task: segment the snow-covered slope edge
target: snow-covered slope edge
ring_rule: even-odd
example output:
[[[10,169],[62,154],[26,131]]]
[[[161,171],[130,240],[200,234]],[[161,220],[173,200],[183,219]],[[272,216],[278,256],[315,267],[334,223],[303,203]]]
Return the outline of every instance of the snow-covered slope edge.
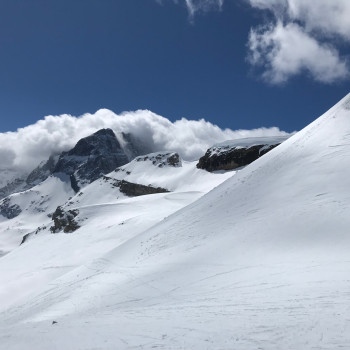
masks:
[[[347,173],[350,166],[350,94],[331,110],[297,134],[191,205],[177,212],[159,224],[131,239],[89,264],[63,274],[34,297],[28,298],[2,314],[0,339],[3,349],[63,347],[67,349],[130,349],[135,348],[184,349],[323,349],[346,348],[350,342],[350,331],[348,298],[350,265],[348,254],[350,243],[349,229],[350,181]],[[51,326],[53,319],[59,323]]]

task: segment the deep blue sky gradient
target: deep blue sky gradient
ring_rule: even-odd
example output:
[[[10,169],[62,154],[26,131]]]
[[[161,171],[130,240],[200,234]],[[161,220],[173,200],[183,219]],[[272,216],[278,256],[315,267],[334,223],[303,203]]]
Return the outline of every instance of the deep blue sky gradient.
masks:
[[[233,129],[277,126],[286,131],[299,130],[324,112],[350,91],[348,82],[330,85],[319,84],[303,76],[296,77],[283,86],[270,86],[262,82],[246,61],[248,35],[250,27],[263,23],[263,13],[254,11],[239,0],[226,2],[222,11],[198,15],[192,25],[188,19],[186,8],[168,1],[161,6],[154,0],[0,0],[0,131],[11,131],[32,123],[46,115],[92,113],[101,108],[108,108],[117,113],[127,110],[149,109],[174,121],[183,117],[190,119],[204,118],[220,126]]]

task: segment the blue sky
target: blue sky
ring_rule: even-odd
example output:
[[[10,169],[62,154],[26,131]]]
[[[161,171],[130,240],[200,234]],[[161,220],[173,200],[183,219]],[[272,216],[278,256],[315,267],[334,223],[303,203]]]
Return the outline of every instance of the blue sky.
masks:
[[[324,27],[320,28],[316,25],[329,10],[325,7],[318,8],[280,9],[290,1],[298,4],[298,0],[191,0],[162,0],[1,0],[0,5],[0,132],[12,131],[30,124],[47,115],[92,113],[101,108],[108,108],[117,113],[127,110],[148,109],[173,121],[185,117],[189,119],[203,118],[223,128],[240,129],[277,126],[286,131],[299,130],[324,112],[350,91],[348,76],[349,39],[347,19],[333,18],[337,25],[323,21]],[[349,8],[345,0],[334,0],[340,7],[332,10],[339,15]],[[320,4],[328,0],[320,0]]]

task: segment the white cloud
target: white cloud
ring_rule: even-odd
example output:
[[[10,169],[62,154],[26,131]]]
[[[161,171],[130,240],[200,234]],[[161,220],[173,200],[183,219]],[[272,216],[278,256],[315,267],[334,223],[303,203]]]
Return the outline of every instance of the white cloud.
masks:
[[[205,12],[207,12],[213,10],[221,10],[224,3],[224,0],[171,0],[176,4],[177,4],[181,3],[185,5],[188,11],[189,17],[191,21],[192,21],[196,13]],[[158,4],[163,4],[165,0],[155,0]]]
[[[326,83],[331,83],[350,78],[350,69],[347,59],[341,55],[337,46],[341,42],[348,44],[350,40],[350,0],[235,0],[248,2],[252,7],[261,11],[269,11],[273,16],[270,22],[258,28],[252,28],[248,40],[249,54],[248,61],[254,66],[263,67],[263,78],[270,83],[276,84],[285,82],[293,76],[306,72],[308,76],[319,82]],[[188,10],[190,20],[192,21],[196,13],[221,9],[225,0],[172,0],[178,4],[185,4]]]
[[[349,67],[346,59],[342,57],[335,46],[337,42],[330,39],[337,38],[346,43],[350,40],[350,0],[248,0],[253,7],[260,10],[269,10],[274,16],[274,20],[264,27],[252,29],[249,36],[249,62],[255,66],[264,67],[263,78],[272,83],[282,83],[295,75],[306,72],[317,81],[325,83],[330,83],[349,78]]]
[[[48,116],[32,125],[17,130],[17,132],[0,133],[0,140],[1,170],[10,168],[24,172],[30,171],[41,161],[46,159],[53,153],[61,152],[70,149],[80,139],[102,128],[112,128],[116,134],[123,132],[129,132],[140,138],[147,148],[152,151],[167,150],[178,151],[185,160],[197,159],[204,154],[207,148],[218,142],[244,137],[286,135],[286,133],[281,131],[277,128],[262,128],[250,130],[239,130],[221,129],[217,126],[202,119],[198,121],[183,119],[172,122],[165,118],[146,110],[141,110],[133,112],[127,112],[117,115],[111,111],[104,109],[98,111],[94,114],[86,114],[80,117],[76,117],[68,115]]]
[[[214,9],[218,10],[217,9],[221,10],[222,6],[223,6],[224,0],[185,0],[186,5],[190,16],[195,16],[193,15],[197,12],[206,12]]]
[[[280,19],[283,17],[290,21],[300,21],[308,32],[317,31],[322,35],[328,36],[331,35],[338,35],[346,40],[350,40],[350,0],[248,0],[253,7],[261,9],[266,9],[271,11]]]
[[[332,47],[328,45],[320,43],[306,33],[304,29],[297,24],[291,23],[284,25],[280,22],[275,25],[261,29],[252,29],[249,36],[249,40],[248,44],[250,52],[248,59],[251,64],[264,67],[264,71],[263,76],[266,81],[276,84],[286,82],[289,78],[302,72],[307,72],[314,79],[319,82],[328,83],[344,79],[348,76],[348,70],[345,62],[341,60],[337,51]]]
[[[333,35],[338,35],[347,40],[350,40],[350,0],[319,0],[315,1],[295,0],[288,0],[288,13],[291,19],[302,21],[308,31],[318,31],[326,36]]]

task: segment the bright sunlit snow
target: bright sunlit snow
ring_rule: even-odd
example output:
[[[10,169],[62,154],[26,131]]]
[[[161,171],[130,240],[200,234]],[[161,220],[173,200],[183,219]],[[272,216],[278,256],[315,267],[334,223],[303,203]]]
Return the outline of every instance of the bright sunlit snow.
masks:
[[[0,259],[0,349],[7,349],[164,349],[273,349],[278,350],[347,348],[350,343],[349,299],[350,197],[350,94],[327,113],[271,151],[237,173],[212,174],[196,168],[194,163],[183,162],[181,167],[158,167],[149,162],[131,162],[120,171],[110,173],[107,177],[167,188],[174,192],[127,198],[107,181],[97,180],[72,198],[66,205],[79,210],[80,229],[70,234],[41,232]],[[39,186],[42,192],[51,180]],[[18,194],[23,202],[28,195]]]

